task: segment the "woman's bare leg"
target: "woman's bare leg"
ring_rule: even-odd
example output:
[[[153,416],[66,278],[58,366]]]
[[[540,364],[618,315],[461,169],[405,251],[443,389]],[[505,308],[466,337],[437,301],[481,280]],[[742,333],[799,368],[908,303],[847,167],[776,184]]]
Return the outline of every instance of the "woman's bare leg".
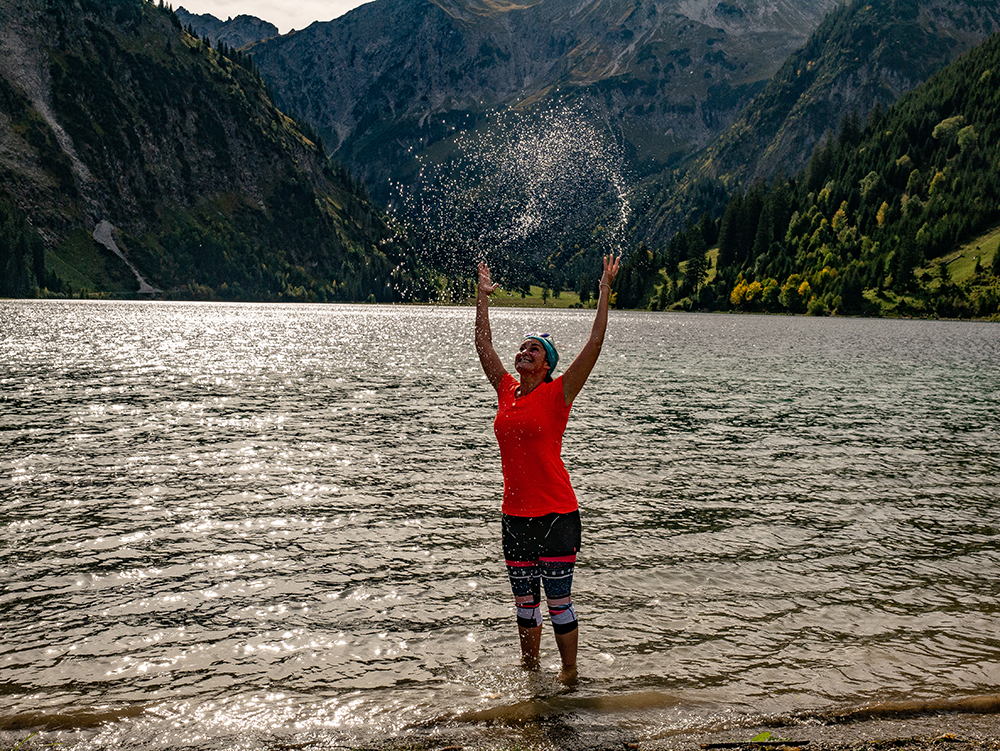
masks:
[[[560,674],[560,681],[567,685],[572,685],[576,683],[578,678],[577,665],[578,639],[579,628],[565,634],[556,634],[555,636],[561,659],[562,667]]]
[[[536,669],[539,665],[539,655],[542,626],[528,628],[520,626],[518,627],[523,666],[528,669]]]

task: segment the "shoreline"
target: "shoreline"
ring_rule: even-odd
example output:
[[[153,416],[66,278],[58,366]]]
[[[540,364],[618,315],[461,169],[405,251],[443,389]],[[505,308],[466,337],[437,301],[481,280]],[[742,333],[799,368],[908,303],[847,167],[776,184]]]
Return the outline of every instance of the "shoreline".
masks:
[[[826,717],[789,718],[765,724],[705,732],[683,732],[638,742],[635,747],[641,751],[677,751],[693,749],[786,749],[803,748],[809,751],[860,751],[864,749],[947,749],[954,751],[969,749],[1000,749],[1000,693],[939,702],[908,702],[886,703]],[[750,740],[769,733],[766,743],[755,743]]]
[[[451,732],[384,739],[380,742],[352,744],[337,738],[330,747],[320,738],[307,739],[304,745],[289,746],[286,740],[258,738],[256,748],[272,751],[286,751],[290,748],[339,748],[354,751],[473,751],[484,748],[518,751],[699,751],[968,751],[1000,751],[1000,711],[994,707],[1000,695],[955,702],[955,709],[920,713],[914,704],[912,715],[888,716],[889,704],[837,717],[778,718],[766,724],[738,726],[715,730],[699,729],[677,730],[649,738],[617,726],[613,721],[602,727],[565,734],[571,723],[553,733],[543,732],[536,742],[512,738],[483,744],[484,739]],[[60,745],[70,750],[93,741],[85,736],[108,721],[108,716],[85,716],[64,726],[23,718],[0,729],[0,749],[13,748],[28,749]],[[969,702],[985,706],[981,711],[969,708]],[[128,741],[117,747],[123,751],[133,747]]]
[[[877,749],[903,749],[912,751],[944,748],[950,751],[965,751],[969,749],[1000,750],[1000,718],[996,715],[940,715],[931,717],[896,719],[875,719],[846,724],[789,726],[778,728],[764,726],[694,735],[681,735],[638,742],[634,747],[638,751],[690,751],[694,749],[802,749],[806,751],[869,751]],[[766,744],[752,742],[748,740],[766,732],[772,733]]]

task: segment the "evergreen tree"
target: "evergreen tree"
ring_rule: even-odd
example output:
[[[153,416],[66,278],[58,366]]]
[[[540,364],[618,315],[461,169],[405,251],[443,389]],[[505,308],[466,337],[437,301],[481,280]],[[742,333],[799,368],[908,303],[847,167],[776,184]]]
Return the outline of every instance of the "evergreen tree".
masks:
[[[40,285],[44,284],[46,277],[44,258],[44,244],[41,238],[28,222],[23,213],[6,203],[0,202],[0,296],[18,298],[37,296]]]

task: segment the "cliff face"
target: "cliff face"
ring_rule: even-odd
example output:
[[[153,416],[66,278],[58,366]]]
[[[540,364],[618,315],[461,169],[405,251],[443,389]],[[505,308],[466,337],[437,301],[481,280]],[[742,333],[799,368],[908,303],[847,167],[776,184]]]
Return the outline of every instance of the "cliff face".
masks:
[[[27,215],[48,246],[47,265],[73,287],[101,288],[89,270],[109,244],[93,240],[94,231],[105,222],[116,228],[117,248],[151,285],[166,290],[197,287],[215,290],[237,284],[247,297],[275,297],[291,288],[325,287],[327,297],[346,292],[344,264],[387,236],[388,229],[345,172],[334,167],[314,141],[273,105],[258,75],[185,33],[173,13],[141,0],[4,0],[0,14],[0,199]]]
[[[732,123],[740,110],[835,5],[835,0],[749,0],[729,3],[704,0],[541,0],[516,4],[497,0],[376,0],[336,20],[250,46],[249,50],[280,105],[314,125],[337,156],[363,177],[375,195],[384,199],[386,182],[406,174],[414,155],[460,131],[480,126],[495,110],[512,106],[524,111],[547,106],[556,96],[584,101],[625,138],[640,173],[653,173],[692,154]]]
[[[725,143],[735,142],[745,127],[759,136],[749,141],[757,153],[735,155],[728,167],[738,169],[742,182],[772,178],[779,172],[802,168],[814,148],[830,130],[839,127],[842,116],[855,112],[863,120],[876,105],[886,108],[904,94],[1000,29],[1000,6],[988,3],[947,0],[850,5],[831,17],[807,47],[796,52],[777,73],[756,103],[743,114],[732,132],[726,135]]]

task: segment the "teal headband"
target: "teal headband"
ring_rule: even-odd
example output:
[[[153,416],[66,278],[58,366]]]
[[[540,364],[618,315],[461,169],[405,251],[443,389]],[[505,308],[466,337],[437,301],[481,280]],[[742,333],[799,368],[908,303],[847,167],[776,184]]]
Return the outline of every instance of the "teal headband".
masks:
[[[527,334],[524,339],[533,339],[541,343],[546,352],[546,358],[550,366],[547,375],[549,378],[555,369],[559,359],[556,349],[552,343],[548,334]]]

